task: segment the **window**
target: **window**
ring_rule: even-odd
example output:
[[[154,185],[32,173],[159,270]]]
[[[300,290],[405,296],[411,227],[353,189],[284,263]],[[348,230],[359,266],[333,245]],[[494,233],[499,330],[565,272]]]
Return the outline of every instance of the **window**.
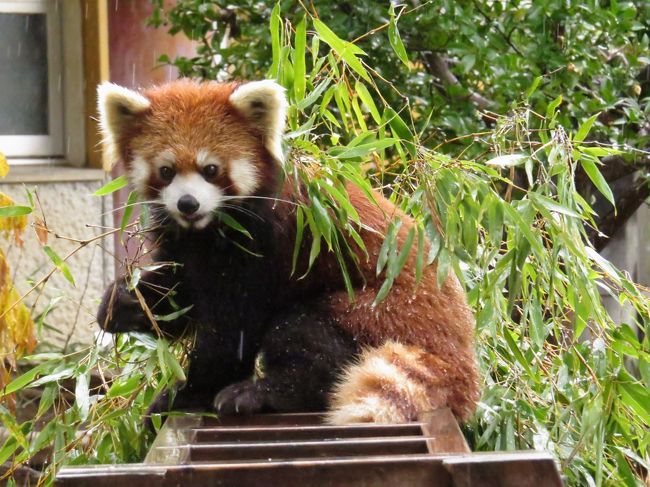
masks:
[[[12,164],[40,163],[47,161],[71,162],[78,165],[83,157],[83,133],[82,70],[81,31],[78,2],[59,0],[20,0],[0,1],[0,149],[10,160]]]

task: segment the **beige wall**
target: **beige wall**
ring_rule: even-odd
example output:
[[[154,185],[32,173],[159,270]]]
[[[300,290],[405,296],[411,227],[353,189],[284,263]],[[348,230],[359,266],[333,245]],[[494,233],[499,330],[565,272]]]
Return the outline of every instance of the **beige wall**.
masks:
[[[67,345],[67,350],[93,342],[97,327],[94,317],[103,289],[113,277],[112,238],[94,242],[82,249],[67,262],[76,282],[74,287],[58,272],[54,274],[41,296],[37,300],[38,293],[34,292],[25,301],[30,306],[37,302],[35,316],[47,306],[51,299],[61,295],[60,301],[45,321],[52,329],[44,328],[39,337],[39,347],[61,349]],[[63,236],[79,239],[86,239],[101,232],[100,226],[112,221],[107,209],[111,199],[92,196],[93,192],[104,183],[100,179],[88,180],[88,173],[83,173],[84,181],[61,181],[57,182],[25,183],[28,188],[36,187],[45,215],[48,228]],[[44,252],[31,224],[23,235],[24,244],[22,248],[0,236],[0,244],[7,255],[14,282],[21,295],[31,288],[29,280],[39,280],[54,266]],[[27,200],[23,183],[0,183],[0,191],[10,196],[18,204],[26,204]],[[79,245],[49,235],[48,243],[62,258]]]

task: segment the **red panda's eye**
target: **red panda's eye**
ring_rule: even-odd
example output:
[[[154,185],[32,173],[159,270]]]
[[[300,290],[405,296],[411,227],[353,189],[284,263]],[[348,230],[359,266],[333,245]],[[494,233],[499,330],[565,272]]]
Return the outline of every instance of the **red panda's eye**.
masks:
[[[203,169],[203,173],[206,178],[210,178],[215,176],[219,173],[219,169],[215,164],[211,164],[206,166]]]
[[[171,181],[175,175],[175,173],[174,169],[168,166],[164,166],[159,169],[159,173],[161,178],[166,181]]]

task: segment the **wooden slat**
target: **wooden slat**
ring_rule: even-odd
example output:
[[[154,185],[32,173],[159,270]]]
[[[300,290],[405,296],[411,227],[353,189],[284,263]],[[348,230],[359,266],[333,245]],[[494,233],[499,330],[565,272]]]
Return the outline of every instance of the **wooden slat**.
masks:
[[[55,487],[91,487],[130,486],[143,487],[164,486],[169,467],[149,465],[139,463],[138,464],[104,465],[66,467],[60,470],[55,480]]]
[[[413,487],[531,487],[535,486],[562,487],[561,481],[552,457],[546,453],[528,452],[469,453],[465,440],[452,414],[447,409],[422,415],[419,422],[399,425],[361,424],[334,426],[322,424],[323,416],[318,414],[266,415],[244,418],[225,418],[220,420],[195,415],[172,417],[163,426],[143,464],[70,467],[61,469],[55,485],[70,487],[98,487],[118,485],[155,486],[271,486],[297,485],[301,487],[382,487],[386,486]]]
[[[194,429],[195,436],[194,441],[197,443],[223,441],[259,441],[325,439],[364,438],[369,437],[413,436],[422,435],[421,423],[401,424],[392,424],[382,425],[371,423],[361,423],[347,426],[330,426],[326,425],[312,426],[286,426],[228,427],[198,428]]]
[[[385,457],[379,456],[360,459],[328,459],[305,461],[272,462],[251,464],[236,464],[228,466],[220,466],[215,469],[205,466],[198,469],[172,472],[168,475],[169,485],[173,485],[174,480],[178,485],[192,485],[230,487],[240,486],[253,487],[283,486],[320,487],[452,487],[451,478],[439,459],[432,459],[429,455],[419,456]]]
[[[454,487],[532,487],[536,486],[553,487],[562,487],[562,482],[553,459],[547,452],[514,452],[476,453],[447,458],[443,463],[445,467],[452,477],[454,482]]]
[[[120,485],[134,485],[138,487],[166,486],[233,486],[259,487],[276,486],[332,487],[452,487],[451,477],[442,464],[441,458],[435,458],[429,455],[406,455],[385,457],[303,460],[260,462],[200,463],[183,466],[168,466],[162,476],[160,467],[144,464],[122,465],[111,468],[103,466],[70,467],[60,470],[56,485],[60,487],[104,487]]]
[[[57,479],[57,485],[64,487],[99,487],[119,485],[135,485],[139,487],[162,486],[271,486],[298,485],[306,487],[360,487],[364,486],[435,487],[562,487],[552,456],[541,452],[502,452],[498,453],[480,453],[464,455],[410,455],[259,462],[197,463],[191,465],[162,467],[143,464],[104,466],[69,467],[61,470]]]
[[[422,414],[419,419],[422,421],[422,429],[423,433],[427,438],[427,445],[430,453],[469,453],[470,450],[454,416],[450,409],[446,408],[436,410]]]
[[[207,427],[230,426],[259,426],[263,425],[290,426],[313,425],[320,425],[324,423],[324,414],[318,413],[295,413],[293,414],[266,414],[250,416],[226,416],[222,418],[218,418],[207,416],[203,418],[203,426]]]
[[[408,454],[422,454],[427,453],[426,442],[422,436],[417,437],[359,438],[336,440],[321,440],[282,442],[224,443],[190,445],[188,461],[213,461],[254,460],[299,459],[317,457],[333,457]]]

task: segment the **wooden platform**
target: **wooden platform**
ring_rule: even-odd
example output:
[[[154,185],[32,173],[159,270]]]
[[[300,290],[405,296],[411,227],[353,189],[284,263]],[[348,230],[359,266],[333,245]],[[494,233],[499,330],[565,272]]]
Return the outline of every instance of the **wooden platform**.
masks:
[[[83,466],[62,468],[57,477],[56,485],[61,487],[148,486],[209,486],[231,487],[284,486],[315,487],[493,487],[561,487],[562,483],[551,455],[539,452],[471,453],[452,414],[446,408],[423,415],[418,422],[404,424],[354,424],[343,426],[322,425],[322,416],[315,414],[264,415],[247,418],[227,418],[219,420],[192,415],[171,418],[165,423],[143,463],[135,464]]]

